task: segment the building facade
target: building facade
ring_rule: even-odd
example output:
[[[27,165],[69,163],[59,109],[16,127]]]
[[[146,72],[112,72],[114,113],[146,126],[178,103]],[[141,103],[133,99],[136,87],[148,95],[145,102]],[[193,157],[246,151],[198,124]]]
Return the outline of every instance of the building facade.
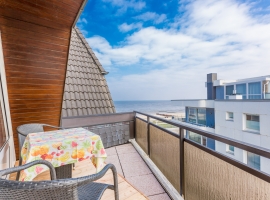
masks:
[[[237,80],[217,80],[217,74],[208,74],[206,83],[207,91],[207,100],[178,100],[180,104],[186,108],[186,116],[185,121],[194,125],[201,129],[206,129],[214,133],[263,148],[270,149],[270,83],[269,85],[270,76],[266,76]],[[239,161],[246,163],[247,165],[270,174],[270,160],[268,159],[232,146],[204,137],[195,133],[189,132],[185,135],[192,140],[233,158]]]

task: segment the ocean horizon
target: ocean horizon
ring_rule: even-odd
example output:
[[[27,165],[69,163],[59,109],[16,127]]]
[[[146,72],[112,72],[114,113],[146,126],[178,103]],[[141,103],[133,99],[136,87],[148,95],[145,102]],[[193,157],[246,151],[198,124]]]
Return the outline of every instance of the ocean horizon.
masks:
[[[140,111],[142,112],[149,113],[154,114],[152,113],[163,112],[184,112],[184,107],[179,105],[179,102],[175,101],[167,100],[138,100],[134,101],[131,100],[127,101],[114,101],[115,106],[116,110],[117,113],[124,112]]]

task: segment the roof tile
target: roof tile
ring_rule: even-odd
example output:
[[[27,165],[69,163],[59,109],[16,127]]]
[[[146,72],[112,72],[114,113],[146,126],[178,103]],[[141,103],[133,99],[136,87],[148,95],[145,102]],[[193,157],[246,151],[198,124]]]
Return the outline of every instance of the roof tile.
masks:
[[[97,114],[114,113],[115,111],[114,105],[107,84],[106,80],[101,72],[106,72],[83,36],[77,28],[73,28],[72,30],[69,54],[66,76],[65,90],[64,94],[62,110],[62,116],[65,117],[80,116]]]

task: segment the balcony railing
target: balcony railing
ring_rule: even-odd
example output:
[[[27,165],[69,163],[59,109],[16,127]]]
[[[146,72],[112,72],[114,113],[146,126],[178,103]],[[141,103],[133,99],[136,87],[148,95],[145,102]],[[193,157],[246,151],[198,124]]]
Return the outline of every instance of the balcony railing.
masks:
[[[68,117],[62,118],[61,126],[67,128],[79,127],[83,127],[101,136],[103,143],[104,147],[106,148],[126,143],[131,139],[134,138],[134,128],[135,112],[129,112],[127,113],[106,114],[100,115],[95,115],[75,117]]]
[[[180,194],[186,199],[202,200],[211,199],[270,199],[270,176],[263,172],[250,167],[241,162],[186,138],[184,137],[185,131],[191,131],[198,134],[215,140],[264,157],[270,159],[270,150],[237,141],[233,139],[222,136],[198,129],[185,123],[179,123],[136,111],[135,139],[139,145]],[[156,120],[178,127],[178,133],[152,123],[153,120]]]
[[[84,127],[100,135],[103,141],[105,147],[110,147],[125,143],[130,139],[135,138],[136,142],[174,187],[186,200],[233,199],[237,200],[242,199],[261,199],[270,200],[270,175],[249,166],[248,165],[193,141],[185,137],[185,132],[190,131],[206,137],[264,157],[270,160],[270,150],[255,146],[222,136],[205,131],[183,122],[165,119],[151,115],[134,111],[136,112],[99,115],[80,117],[64,118],[62,121],[62,126],[67,128],[76,127]]]

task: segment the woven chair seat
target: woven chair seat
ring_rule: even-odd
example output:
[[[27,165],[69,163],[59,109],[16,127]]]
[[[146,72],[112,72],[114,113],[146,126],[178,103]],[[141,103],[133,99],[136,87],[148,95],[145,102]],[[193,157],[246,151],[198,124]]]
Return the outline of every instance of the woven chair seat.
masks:
[[[110,188],[110,185],[106,184],[98,183],[93,183],[95,182],[85,185],[79,186],[77,190],[78,190],[78,192],[79,200],[100,200],[103,194],[106,189]]]

